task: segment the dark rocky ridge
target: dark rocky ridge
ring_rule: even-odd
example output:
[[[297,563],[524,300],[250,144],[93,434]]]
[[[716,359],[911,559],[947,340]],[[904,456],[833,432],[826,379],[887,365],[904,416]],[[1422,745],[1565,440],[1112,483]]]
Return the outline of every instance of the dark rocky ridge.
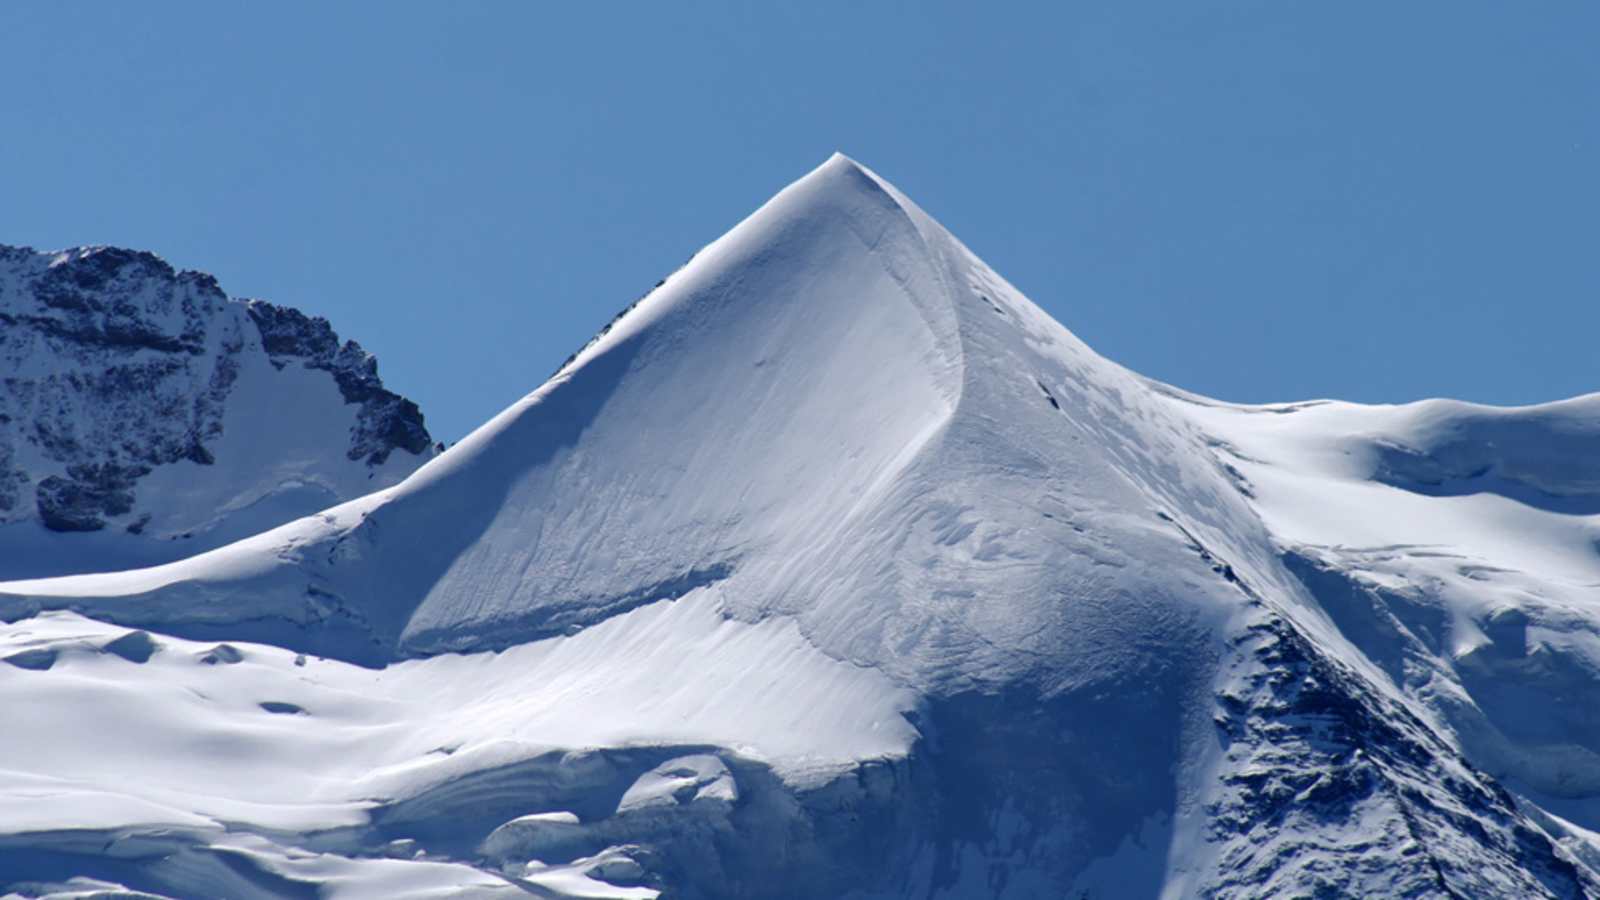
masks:
[[[306,368],[328,371],[334,378],[346,403],[360,404],[359,422],[352,432],[347,458],[381,465],[396,447],[417,455],[425,454],[433,443],[417,404],[384,388],[378,374],[376,358],[351,339],[342,344],[325,317],[310,317],[295,309],[259,300],[248,300],[245,307],[261,334],[263,347],[278,369],[297,360]]]
[[[0,245],[0,486],[0,522],[14,522],[34,516],[53,531],[99,531],[115,520],[133,534],[142,530],[138,491],[140,481],[159,467],[185,460],[205,466],[217,464],[215,451],[245,355],[264,351],[277,370],[293,365],[329,373],[345,403],[356,407],[347,445],[328,451],[370,467],[383,465],[396,448],[425,459],[433,445],[417,405],[383,388],[374,357],[352,341],[341,342],[325,319],[261,301],[233,302],[209,274],[177,270],[152,253],[107,247],[88,247],[56,253]]]

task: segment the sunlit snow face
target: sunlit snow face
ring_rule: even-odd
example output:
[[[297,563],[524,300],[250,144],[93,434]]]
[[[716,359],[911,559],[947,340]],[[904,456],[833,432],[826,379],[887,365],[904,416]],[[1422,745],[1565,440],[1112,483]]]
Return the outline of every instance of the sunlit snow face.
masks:
[[[1547,700],[1591,693],[1600,658],[1589,594],[1600,579],[1589,467],[1566,457],[1591,406],[1495,412],[1444,404],[1378,409],[1328,403],[1237,408],[1152,383],[1093,354],[882,179],[839,156],[787,190],[644,297],[547,383],[401,484],[195,558],[147,570],[0,585],[0,701],[20,725],[0,732],[0,820],[26,852],[141,860],[106,869],[187,895],[258,882],[363,895],[477,889],[641,898],[684,883],[713,895],[829,896],[864,890],[951,896],[1272,892],[1416,893],[1449,878],[1470,895],[1582,894],[1587,874],[1552,842],[1588,840],[1535,808],[1538,790],[1584,799],[1598,788],[1585,749],[1600,746],[1583,704]],[[1487,765],[1537,789],[1515,799],[1484,773]],[[1527,853],[1563,862],[1531,875]]]

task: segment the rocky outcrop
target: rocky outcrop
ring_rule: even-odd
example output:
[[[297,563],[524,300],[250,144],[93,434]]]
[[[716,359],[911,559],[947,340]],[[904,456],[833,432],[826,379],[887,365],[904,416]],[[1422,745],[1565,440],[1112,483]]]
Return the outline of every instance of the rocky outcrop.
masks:
[[[308,316],[298,310],[259,300],[249,300],[245,307],[261,334],[262,344],[277,369],[296,362],[307,368],[325,371],[332,375],[346,403],[359,404],[358,423],[351,431],[351,442],[346,454],[349,459],[383,464],[392,450],[401,449],[415,455],[427,454],[432,442],[417,404],[384,388],[378,375],[376,358],[354,341],[341,342],[325,318]]]
[[[209,274],[176,269],[152,253],[107,247],[87,247],[53,253],[0,245],[0,494],[0,525],[32,520],[55,532],[99,531],[115,527],[138,536],[156,518],[169,538],[212,525],[224,507],[247,506],[285,484],[314,484],[332,501],[396,480],[436,452],[417,405],[383,387],[374,357],[353,341],[341,341],[326,320],[265,301],[232,301]],[[343,435],[328,428],[326,450],[290,467],[262,472],[262,437],[270,444],[280,434],[302,444],[310,437],[299,421],[249,422],[270,412],[238,409],[262,395],[300,400],[311,420],[348,422]],[[197,476],[199,483],[217,483],[215,496],[187,491],[186,510],[171,510],[143,488],[153,472],[178,464],[227,469],[229,428],[252,429],[252,471]],[[326,379],[326,389],[302,377],[270,375],[292,369],[316,371]],[[241,379],[256,381],[241,399]]]

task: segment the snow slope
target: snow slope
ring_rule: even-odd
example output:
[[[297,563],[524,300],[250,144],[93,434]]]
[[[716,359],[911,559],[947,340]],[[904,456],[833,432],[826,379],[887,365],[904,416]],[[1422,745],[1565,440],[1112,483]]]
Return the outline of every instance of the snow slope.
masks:
[[[0,564],[0,579],[132,568],[190,556],[401,480],[435,452],[415,405],[382,388],[373,357],[353,342],[341,343],[326,321],[262,301],[231,301],[209,275],[176,270],[152,254],[105,247],[88,247],[52,253],[0,246]]]
[[[1214,435],[1219,456],[1236,472],[1276,537],[1286,560],[1346,636],[1400,689],[1426,706],[1481,766],[1550,810],[1573,816],[1593,829],[1600,808],[1591,801],[1600,791],[1600,723],[1590,702],[1600,694],[1600,398],[1599,394],[1538,406],[1504,409],[1437,400],[1392,407],[1368,407],[1332,402],[1265,407],[1234,407],[1192,397],[1179,402]]]
[[[1152,383],[1094,354],[875,173],[837,155],[701,252],[583,349],[550,381],[398,485],[194,558],[139,571],[0,583],[7,708],[28,706],[26,724],[0,748],[0,873],[38,893],[100,881],[163,894],[522,892],[551,896],[826,897],[1248,896],[1322,894],[1581,896],[1596,891],[1584,781],[1530,778],[1584,725],[1579,711],[1552,744],[1539,716],[1489,713],[1556,687],[1581,692],[1596,553],[1586,404],[1524,411],[1233,408]],[[1536,523],[1514,572],[1569,587],[1562,618],[1523,631],[1571,638],[1555,683],[1496,636],[1520,622],[1483,594],[1429,601],[1489,636],[1398,645],[1351,602],[1434,570],[1426,552],[1350,555],[1344,545],[1489,547],[1507,523]],[[130,753],[41,751],[89,744],[112,734]],[[1529,581],[1493,575],[1495,597],[1528,591]],[[1392,517],[1379,528],[1362,520],[1369,497]],[[1395,674],[1437,663],[1425,684]]]

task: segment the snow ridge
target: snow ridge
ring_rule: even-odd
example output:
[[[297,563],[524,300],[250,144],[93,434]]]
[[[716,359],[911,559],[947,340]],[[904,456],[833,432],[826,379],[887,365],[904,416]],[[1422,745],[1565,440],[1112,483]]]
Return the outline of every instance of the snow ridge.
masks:
[[[669,276],[532,393],[398,484],[192,558],[132,572],[0,583],[2,696],[45,698],[0,749],[0,874],[66,891],[70,876],[157,893],[498,894],[605,896],[922,898],[1597,895],[1600,736],[1581,703],[1549,703],[1600,691],[1600,509],[1594,509],[1594,397],[1514,411],[1439,402],[1392,408],[1325,403],[1240,408],[1157,385],[1095,354],[876,173],[836,154]],[[111,762],[77,751],[38,760],[29,746],[84,747],[85,707],[138,751]],[[324,340],[305,355],[321,366],[343,355]],[[239,751],[218,767],[216,741]]]

